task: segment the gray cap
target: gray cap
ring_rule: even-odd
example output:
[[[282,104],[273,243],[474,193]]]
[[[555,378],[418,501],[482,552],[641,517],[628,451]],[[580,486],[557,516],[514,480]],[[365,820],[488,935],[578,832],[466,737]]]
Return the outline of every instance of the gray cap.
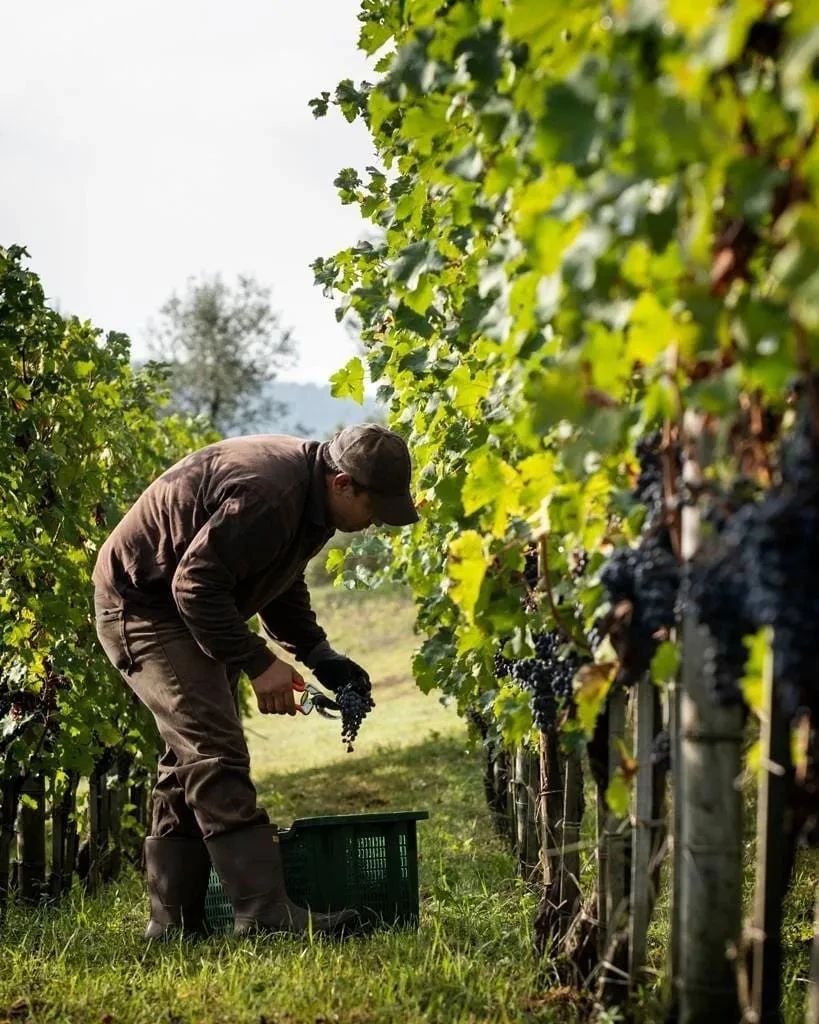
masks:
[[[365,423],[350,426],[338,431],[329,442],[328,453],[337,466],[370,492],[373,508],[379,519],[388,525],[403,526],[416,522],[419,518],[410,494],[411,460],[406,442],[396,433],[378,424]]]

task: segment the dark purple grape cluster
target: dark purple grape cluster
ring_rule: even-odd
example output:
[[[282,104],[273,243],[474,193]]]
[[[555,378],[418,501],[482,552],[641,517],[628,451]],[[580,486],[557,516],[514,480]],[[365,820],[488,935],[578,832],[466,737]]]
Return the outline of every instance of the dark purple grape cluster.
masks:
[[[715,554],[707,558],[699,558],[691,565],[686,588],[686,599],[691,600],[696,607],[698,621],[708,628],[709,641],[704,650],[704,667],[714,701],[724,707],[743,702],[739,681],[743,674],[748,653],[743,637],[753,632],[754,626],[747,605],[747,585],[744,573],[744,558],[741,544],[743,510],[734,523],[729,522],[723,530],[720,544]]]
[[[528,547],[524,553],[524,578],[528,587],[533,590],[537,587],[539,579],[539,570],[537,549],[533,547]]]
[[[640,472],[632,496],[650,510],[661,507],[663,500],[663,475],[661,455],[661,435],[658,430],[644,436],[637,444],[635,449],[640,467]]]
[[[662,437],[660,431],[653,431],[642,438],[637,444],[635,448],[640,468],[638,479],[632,493],[632,497],[648,509],[650,522],[658,522],[662,517],[665,504],[663,459],[662,450]],[[678,445],[674,445],[671,453],[673,472],[676,478],[680,477],[682,466],[681,454]]]
[[[557,699],[565,703],[571,700],[573,695],[573,680],[582,663],[580,658],[572,649],[566,650],[566,644],[555,630],[538,634],[535,638],[536,657],[545,665],[550,681],[551,690]]]
[[[808,442],[808,424],[803,422],[802,429],[806,437],[794,440],[793,449],[803,449],[790,463],[785,462],[782,486],[771,489],[747,517],[744,546],[748,609],[755,626],[771,626],[774,631],[774,677],[783,706],[792,715],[800,705],[819,707],[819,689],[816,678],[815,631],[819,622],[819,452]]]
[[[624,601],[635,601],[634,583],[638,556],[636,549],[628,547],[616,549],[602,568],[600,577],[609,601],[614,604]]]
[[[746,505],[728,519],[713,550],[693,566],[690,591],[700,621],[707,627],[713,644],[706,657],[714,696],[722,704],[742,701],[739,684],[748,654],[742,638],[764,626],[773,627],[774,675],[777,695],[785,712],[792,715],[802,705],[816,710],[819,704],[815,667],[815,630],[819,621],[819,451],[813,439],[807,408],[803,408],[796,430],[782,445],[782,480],[758,501]]]
[[[493,655],[493,671],[496,679],[503,679],[510,676],[513,662],[506,658],[498,651]]]
[[[557,718],[558,704],[547,670],[546,664],[538,658],[523,659],[514,663],[512,671],[512,678],[517,685],[530,692],[533,717],[539,731],[547,731],[555,727]]]
[[[510,661],[497,655],[495,659],[497,679],[510,678],[521,688],[529,691],[531,695],[533,718],[539,730],[547,731],[555,726],[559,712],[571,703],[574,677],[581,664],[580,658],[571,650],[566,651],[559,634],[555,632],[545,632],[535,635],[535,657]],[[497,675],[497,667],[500,663],[506,670]]]
[[[609,631],[621,662],[619,682],[633,684],[645,674],[658,645],[675,623],[677,601],[680,583],[680,568],[670,548],[668,530],[662,529],[645,537],[637,547],[617,549],[601,570],[601,579],[613,611],[609,618]],[[622,609],[622,602],[628,602],[627,614]]]
[[[489,732],[489,722],[485,715],[474,705],[468,705],[464,714],[464,719],[471,725],[485,741]]]
[[[347,744],[347,752],[354,752],[353,744],[357,736],[362,722],[375,705],[369,693],[363,693],[360,688],[348,683],[337,692],[335,700],[341,710],[342,722],[342,741]]]

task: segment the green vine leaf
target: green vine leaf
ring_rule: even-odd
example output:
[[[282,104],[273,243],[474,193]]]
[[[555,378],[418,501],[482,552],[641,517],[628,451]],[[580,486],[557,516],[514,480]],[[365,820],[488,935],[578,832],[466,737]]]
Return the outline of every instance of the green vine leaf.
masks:
[[[476,608],[487,569],[487,559],[483,539],[476,531],[466,531],[450,543],[448,567],[449,596],[458,605],[469,622],[473,622]]]
[[[330,378],[332,396],[341,399],[349,398],[360,404],[364,402],[364,381],[365,373],[363,364],[360,358],[357,356],[350,359],[348,363]]]

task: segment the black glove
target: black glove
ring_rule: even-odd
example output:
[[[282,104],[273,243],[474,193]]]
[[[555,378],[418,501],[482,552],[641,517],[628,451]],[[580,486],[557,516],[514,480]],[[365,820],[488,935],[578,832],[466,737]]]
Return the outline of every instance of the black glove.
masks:
[[[371,683],[367,672],[359,665],[347,657],[335,656],[319,662],[313,669],[314,675],[329,690],[336,692],[348,684],[364,696],[370,695],[371,689]]]

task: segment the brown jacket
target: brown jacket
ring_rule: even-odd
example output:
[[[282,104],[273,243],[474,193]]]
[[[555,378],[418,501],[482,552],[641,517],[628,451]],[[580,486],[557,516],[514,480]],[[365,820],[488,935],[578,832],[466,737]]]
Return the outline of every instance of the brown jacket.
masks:
[[[249,629],[245,620],[258,613],[267,633],[311,667],[332,651],[313,611],[304,578],[305,566],[335,532],[326,519],[323,467],[317,442],[280,435],[257,435],[224,440],[188,455],[154,481],[130,509],[100,549],[93,575],[94,587],[110,601],[154,615],[180,615],[204,653],[226,665],[237,666],[254,678],[276,659],[263,639]]]

